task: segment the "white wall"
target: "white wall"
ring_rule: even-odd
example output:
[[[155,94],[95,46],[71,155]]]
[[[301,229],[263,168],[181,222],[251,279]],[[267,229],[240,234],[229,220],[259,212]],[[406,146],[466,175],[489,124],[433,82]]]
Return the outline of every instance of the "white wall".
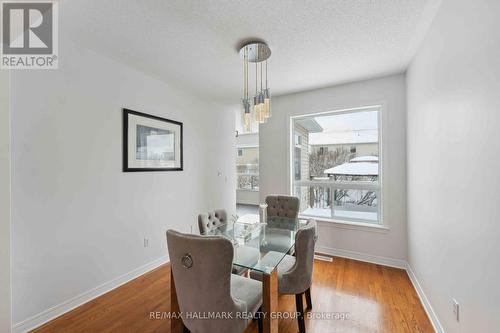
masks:
[[[202,127],[205,132],[205,138],[202,138],[199,144],[206,155],[199,167],[206,168],[207,177],[206,192],[205,199],[210,210],[224,208],[230,216],[236,214],[236,170],[235,166],[236,156],[236,145],[234,110],[229,106],[218,106],[213,110],[209,110],[208,120],[204,120],[202,116],[194,119],[198,121],[197,126]],[[196,219],[195,229],[198,230],[198,225]]]
[[[10,231],[10,166],[11,160],[10,123],[9,86],[9,72],[2,70],[0,73],[0,332],[9,332],[11,325],[11,285],[10,252],[11,248]]]
[[[408,113],[407,118],[408,136],[408,220],[409,262],[446,332],[498,332],[500,328],[500,261],[498,257],[500,250],[500,173],[500,63],[499,22],[500,1],[445,0],[428,35],[413,61],[408,72]],[[461,307],[460,323],[454,320],[451,298],[456,298]]]
[[[257,133],[240,133],[236,139],[236,146],[239,147],[251,147],[258,146],[259,144],[259,134]]]
[[[255,205],[259,205],[260,201],[259,200],[259,193],[258,191],[246,190],[239,189],[237,190],[236,191],[236,203],[238,204]]]
[[[169,227],[188,232],[196,222],[198,213],[214,207],[235,207],[234,146],[234,112],[218,107],[105,57],[75,45],[65,36],[60,36],[60,69],[51,71],[19,71],[12,74],[12,186],[13,280],[13,322],[18,323],[146,264],[166,256],[165,232]],[[184,122],[184,172],[122,172],[122,107],[128,108]],[[143,248],[143,237],[149,238],[150,248]]]
[[[318,249],[325,251],[341,250],[343,255],[367,254],[396,260],[401,264],[406,258],[406,226],[405,193],[406,189],[405,166],[406,157],[405,146],[405,119],[406,107],[404,75],[395,75],[381,78],[277,97],[273,98],[272,105],[273,114],[269,122],[260,126],[260,191],[261,201],[269,194],[289,194],[289,185],[288,178],[289,172],[288,153],[288,129],[290,116],[379,104],[383,104],[383,173],[384,177],[383,190],[383,219],[390,229],[386,231],[363,228],[353,228],[329,222],[319,223],[320,233]]]

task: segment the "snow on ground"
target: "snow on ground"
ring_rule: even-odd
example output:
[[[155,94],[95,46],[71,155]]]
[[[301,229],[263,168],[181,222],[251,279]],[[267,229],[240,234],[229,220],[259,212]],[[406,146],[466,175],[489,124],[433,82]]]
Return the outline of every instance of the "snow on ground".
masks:
[[[347,175],[373,176],[378,175],[378,163],[368,162],[349,162],[337,166],[332,168],[327,169],[323,172],[326,174]]]

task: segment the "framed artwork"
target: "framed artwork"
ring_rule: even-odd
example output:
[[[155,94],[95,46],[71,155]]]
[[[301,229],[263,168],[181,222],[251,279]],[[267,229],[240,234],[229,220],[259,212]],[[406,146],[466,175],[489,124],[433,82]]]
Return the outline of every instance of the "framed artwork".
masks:
[[[129,172],[152,171],[183,171],[183,124],[179,122],[131,110],[127,109],[123,109],[123,172]]]

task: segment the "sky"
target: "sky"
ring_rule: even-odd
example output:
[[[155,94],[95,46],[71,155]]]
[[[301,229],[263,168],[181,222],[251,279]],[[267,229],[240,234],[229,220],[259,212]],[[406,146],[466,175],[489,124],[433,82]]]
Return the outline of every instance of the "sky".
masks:
[[[349,113],[314,117],[319,125],[323,128],[323,131],[319,133],[310,133],[309,138],[309,144],[334,144],[349,143],[372,142],[378,142],[378,111],[362,111]]]

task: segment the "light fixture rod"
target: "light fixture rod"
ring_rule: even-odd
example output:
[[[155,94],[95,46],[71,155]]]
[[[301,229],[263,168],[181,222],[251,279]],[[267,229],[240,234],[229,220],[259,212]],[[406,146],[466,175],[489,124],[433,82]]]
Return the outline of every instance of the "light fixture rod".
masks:
[[[260,88],[262,92],[262,75],[263,77],[262,73],[263,75],[262,66],[262,61],[260,64]]]
[[[256,62],[255,64],[255,95],[257,95],[258,85],[258,66]]]
[[[248,80],[249,82],[248,75],[248,50],[246,50],[245,59],[245,71],[246,71],[245,75],[246,79],[245,88],[245,99],[248,100]]]
[[[244,54],[243,71],[244,76],[243,81],[244,79],[243,90],[243,98],[245,98],[246,86],[246,51]]]
[[[266,89],[268,89],[268,85],[267,70],[267,58],[265,61],[265,80],[266,86],[265,84]]]

